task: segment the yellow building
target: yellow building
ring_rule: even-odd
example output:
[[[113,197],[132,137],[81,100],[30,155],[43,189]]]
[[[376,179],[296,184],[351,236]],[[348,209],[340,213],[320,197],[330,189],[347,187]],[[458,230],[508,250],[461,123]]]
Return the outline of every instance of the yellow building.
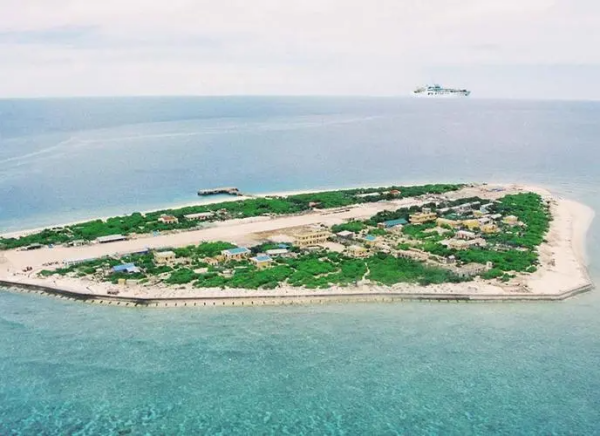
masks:
[[[165,251],[163,252],[155,252],[154,255],[154,260],[157,265],[165,265],[170,264],[174,262],[176,258],[176,254],[172,251]]]
[[[163,215],[157,220],[160,222],[164,224],[176,224],[179,222],[178,218],[172,215]]]
[[[498,226],[496,224],[492,223],[488,224],[486,224],[481,226],[481,231],[486,234],[488,234],[497,233],[499,230]]]
[[[251,259],[252,263],[259,269],[263,269],[267,268],[271,266],[273,261],[271,257],[267,255],[261,254]]]
[[[250,256],[251,252],[248,248],[244,247],[237,247],[231,249],[223,250],[221,253],[225,260],[229,261],[234,260],[242,260]]]
[[[480,226],[480,224],[478,220],[474,219],[469,219],[471,220],[466,220],[462,221],[462,224],[470,230],[474,230],[479,228]]]
[[[331,234],[326,230],[309,230],[295,235],[295,245],[302,248],[313,246],[325,243]]]
[[[475,246],[485,247],[487,244],[485,240],[481,238],[477,238],[469,240],[461,239],[450,239],[447,244],[447,247],[451,249],[462,250]]]
[[[444,218],[437,218],[436,223],[440,227],[444,226],[448,226],[454,228],[458,228],[461,224],[461,222]]]
[[[501,221],[505,224],[507,224],[513,226],[518,224],[519,222],[519,218],[513,215],[509,215],[511,216],[507,216]]]
[[[435,221],[438,215],[434,212],[429,212],[431,211],[427,212],[421,212],[410,215],[410,216],[409,220],[411,224],[422,224],[428,222]]]
[[[357,245],[353,245],[348,247],[347,246],[346,253],[349,257],[356,258],[364,258],[369,257],[369,250],[361,246]]]

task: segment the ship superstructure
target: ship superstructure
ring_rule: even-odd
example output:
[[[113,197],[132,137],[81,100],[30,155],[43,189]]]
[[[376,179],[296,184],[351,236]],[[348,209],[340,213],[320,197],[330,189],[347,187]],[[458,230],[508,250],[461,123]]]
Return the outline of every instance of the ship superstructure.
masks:
[[[426,97],[467,97],[470,95],[470,91],[466,89],[459,89],[445,88],[437,84],[429,85],[415,89],[413,92],[413,96]]]

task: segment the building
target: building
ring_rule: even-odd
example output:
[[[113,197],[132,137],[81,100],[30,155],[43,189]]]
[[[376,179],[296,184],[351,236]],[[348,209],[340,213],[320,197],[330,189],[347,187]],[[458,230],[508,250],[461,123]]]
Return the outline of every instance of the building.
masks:
[[[184,215],[185,220],[196,221],[204,221],[214,217],[214,213],[212,212],[203,212],[201,213],[197,213]]]
[[[212,266],[215,266],[219,264],[219,260],[215,258],[207,257],[209,258],[204,258],[203,261],[205,263]]]
[[[483,273],[493,268],[491,262],[487,262],[485,265],[476,263],[471,263],[460,266],[453,266],[448,269],[457,275],[462,278],[466,278],[475,276]]]
[[[348,247],[347,247],[345,251],[347,256],[349,257],[356,258],[364,258],[369,257],[370,253],[366,248],[358,245],[352,245]]]
[[[411,249],[407,250],[397,250],[395,255],[399,258],[409,259],[413,260],[422,261],[426,261],[429,259],[429,255],[426,253],[422,251],[415,249]]]
[[[355,235],[355,233],[350,231],[345,230],[337,233],[336,234],[337,237],[344,239],[354,239]]]
[[[280,256],[284,257],[290,254],[290,251],[286,248],[277,248],[279,249],[274,249],[266,250],[266,254],[270,256]]]
[[[317,201],[311,201],[310,203],[309,201],[308,207],[312,209],[315,208],[319,207],[321,204],[321,202]]]
[[[472,232],[463,230],[461,230],[456,233],[456,238],[466,240],[471,240],[476,238],[476,234]]]
[[[98,260],[98,258],[96,257],[89,257],[91,258],[72,259],[68,259],[63,261],[63,264],[67,266],[71,266],[94,261]]]
[[[248,257],[252,253],[249,249],[245,247],[237,247],[231,249],[223,250],[221,253],[225,260],[242,260]]]
[[[464,250],[476,246],[483,247],[487,245],[486,241],[481,238],[472,239],[468,240],[464,239],[451,239],[446,242],[447,247],[451,249],[460,250]]]
[[[403,218],[399,218],[399,219],[392,220],[381,222],[383,223],[378,223],[378,228],[383,229],[392,229],[398,227],[400,227],[401,230],[404,225],[408,224],[407,220]]]
[[[466,227],[470,230],[474,230],[479,228],[480,226],[480,224],[478,220],[474,219],[467,219],[469,220],[464,220],[462,221],[462,225]]]
[[[373,235],[367,234],[363,239],[367,245],[371,246],[375,245],[378,239],[375,235]]]
[[[267,268],[272,265],[273,261],[273,260],[269,255],[261,254],[260,254],[255,257],[251,258],[251,262],[259,269],[263,269]]]
[[[513,226],[517,225],[519,222],[519,218],[513,215],[509,215],[511,216],[507,216],[504,218],[502,220],[503,223],[508,225]]]
[[[127,237],[120,234],[114,234],[116,235],[111,235],[99,237],[95,241],[102,244],[127,240]]]
[[[423,212],[420,212],[410,215],[409,219],[411,224],[423,224],[423,223],[435,221],[437,217],[437,213],[429,211],[425,211],[425,207]]]
[[[68,243],[67,246],[74,247],[78,247],[83,246],[88,244],[88,241],[84,240],[75,240]]]
[[[455,228],[460,227],[461,223],[460,221],[450,220],[452,219],[441,218],[437,218],[436,223],[437,225],[441,227],[446,226],[453,228]]]
[[[389,193],[390,195],[397,196],[401,195],[401,191],[400,190],[392,189],[394,190],[390,190]]]
[[[304,248],[321,244],[325,243],[331,234],[326,230],[310,230],[299,233],[295,236],[295,244],[299,247]]]
[[[154,260],[156,264],[161,265],[166,265],[170,264],[174,262],[176,258],[176,254],[172,251],[164,251],[160,252],[155,252],[154,255]]]
[[[175,224],[176,224],[179,222],[178,218],[172,215],[163,215],[157,220],[161,223],[170,225]]]
[[[499,229],[497,225],[493,223],[488,223],[490,224],[485,224],[480,227],[482,233],[489,234],[496,233],[500,230]]]
[[[113,267],[112,270],[113,273],[126,273],[131,274],[140,272],[140,269],[133,263],[129,263],[125,264],[119,265]]]

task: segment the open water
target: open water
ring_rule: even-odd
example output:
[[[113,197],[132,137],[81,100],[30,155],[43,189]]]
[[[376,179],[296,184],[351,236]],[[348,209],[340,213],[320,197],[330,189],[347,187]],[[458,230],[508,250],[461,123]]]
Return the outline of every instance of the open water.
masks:
[[[469,435],[600,434],[600,298],[596,291],[561,303],[438,304],[434,303],[333,305],[298,307],[143,310],[94,307],[42,297],[0,292],[0,434],[352,434]],[[134,98],[128,99],[0,100],[0,232],[193,201],[197,189],[229,184],[251,192],[425,181],[513,181],[537,183],[600,210],[600,146],[600,103],[514,101],[321,98]],[[588,240],[591,275],[598,282],[600,278],[600,225],[595,221]]]

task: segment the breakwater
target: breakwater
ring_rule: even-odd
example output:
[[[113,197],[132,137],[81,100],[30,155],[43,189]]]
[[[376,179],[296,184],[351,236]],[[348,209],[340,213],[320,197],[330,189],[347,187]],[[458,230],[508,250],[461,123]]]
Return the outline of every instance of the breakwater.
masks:
[[[392,292],[382,293],[328,293],[277,295],[268,295],[204,297],[167,297],[153,298],[101,295],[81,292],[76,292],[49,286],[0,280],[0,286],[12,291],[45,295],[53,297],[92,304],[131,307],[164,308],[185,307],[246,306],[287,305],[309,305],[333,303],[348,303],[365,302],[382,303],[405,302],[437,302],[441,303],[498,302],[561,301],[592,290],[594,286],[591,282],[564,291],[556,294],[529,294],[525,293],[505,294],[471,294],[411,293]]]

